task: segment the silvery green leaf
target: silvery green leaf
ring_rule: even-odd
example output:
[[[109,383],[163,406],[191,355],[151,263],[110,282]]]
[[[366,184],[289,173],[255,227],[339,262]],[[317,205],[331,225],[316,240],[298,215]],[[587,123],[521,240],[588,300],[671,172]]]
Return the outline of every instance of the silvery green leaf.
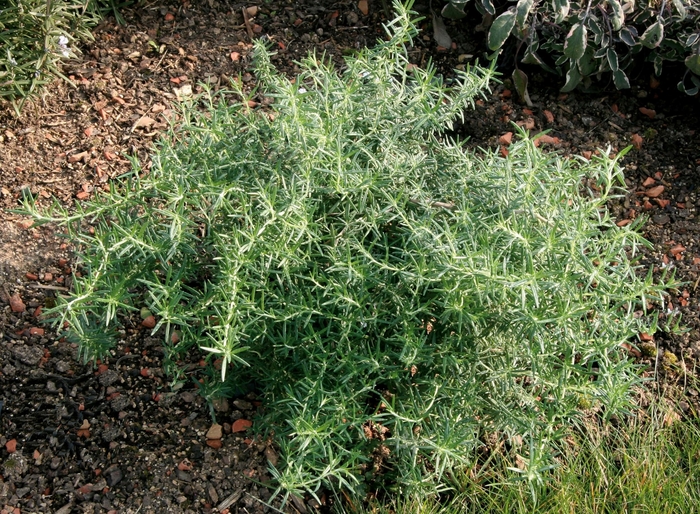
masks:
[[[620,37],[623,42],[630,47],[635,45],[636,43],[635,38],[629,28],[625,27],[620,32]]]
[[[687,10],[684,4],[683,0],[673,0],[673,3],[680,16],[681,21],[685,19],[687,15]]]
[[[694,87],[689,89],[685,88],[684,81],[679,82],[678,87],[679,85],[679,90],[684,92],[689,95],[692,96],[696,95],[700,90],[700,78],[699,78],[691,74],[691,81],[694,85]]]
[[[610,67],[610,68],[613,72],[618,71],[619,67],[619,62],[617,53],[611,48],[610,47],[607,51],[607,60]],[[619,86],[618,89],[620,89]]]
[[[598,62],[596,61],[592,47],[588,47],[581,58],[577,62],[578,67],[582,77],[587,77],[594,73],[598,66]]]
[[[494,6],[491,0],[480,0],[480,4],[483,8],[488,14],[495,15],[496,11]]]
[[[510,34],[515,24],[516,18],[515,13],[509,10],[503,13],[495,19],[489,31],[488,38],[488,45],[491,50],[496,50],[501,47]]]
[[[699,76],[700,76],[700,54],[695,54],[690,56],[686,57],[685,62],[686,67],[690,68],[690,71]]]
[[[654,48],[658,47],[663,39],[664,33],[664,27],[659,20],[648,27],[645,31],[640,38],[640,42],[647,48]]]
[[[623,70],[619,70],[613,71],[613,78],[615,86],[618,90],[622,89],[626,89],[630,88],[629,80]]]
[[[539,40],[538,34],[536,30],[532,30],[531,32],[530,30],[529,42],[528,46],[527,51],[532,52],[534,52],[538,50],[540,45]]]
[[[519,0],[517,4],[516,11],[516,22],[519,27],[524,27],[526,21],[535,0]]]
[[[448,2],[442,10],[441,13],[442,17],[449,19],[460,19],[465,17],[464,7],[467,3]]]
[[[570,9],[569,0],[553,0],[554,8],[556,15],[555,20],[555,24],[561,23],[568,15]]]
[[[521,100],[525,102],[529,107],[534,106],[529,96],[527,88],[528,82],[528,78],[526,74],[520,69],[515,69],[512,75],[512,77],[515,88],[519,95]]]
[[[521,61],[522,63],[529,64],[541,65],[544,63],[543,62],[536,53],[528,50]]]
[[[692,96],[696,95],[700,90],[700,85],[697,86],[689,89],[685,87],[685,85],[683,81],[679,81],[677,85],[677,89],[682,92],[686,93],[687,95]]]
[[[600,48],[595,52],[594,56],[596,59],[600,59],[606,56],[607,54],[607,48]]]
[[[688,36],[688,37],[685,44],[686,47],[690,47],[694,45],[700,38],[700,32],[698,32]]]
[[[663,64],[663,60],[661,56],[657,55],[656,55],[653,62],[654,68],[655,73],[657,77],[661,75],[662,73]]]
[[[560,92],[569,92],[573,90],[580,82],[582,78],[580,74],[577,66],[575,62],[571,61],[569,70],[566,75],[566,81],[565,85],[561,88]]]
[[[610,6],[612,10],[611,23],[614,30],[617,31],[623,26],[625,20],[625,16],[622,5],[620,4],[619,0],[608,0]]]
[[[451,38],[447,32],[445,25],[441,17],[440,17],[433,12],[432,14],[433,24],[434,38],[438,45],[445,48],[450,48],[452,43]]]
[[[559,66],[565,63],[568,59],[565,55],[561,55],[555,62],[555,66]]]
[[[587,28],[583,24],[577,23],[572,26],[572,27],[567,36],[564,45],[564,55],[569,58],[575,61],[582,57],[586,49]]]
[[[588,26],[595,35],[601,34],[601,36],[604,32],[604,30],[600,23],[599,23],[597,19],[589,18],[588,22]]]

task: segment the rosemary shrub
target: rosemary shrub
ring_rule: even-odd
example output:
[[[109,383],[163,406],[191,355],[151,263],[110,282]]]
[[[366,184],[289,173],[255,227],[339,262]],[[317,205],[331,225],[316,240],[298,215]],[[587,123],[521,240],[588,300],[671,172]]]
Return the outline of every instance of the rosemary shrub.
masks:
[[[262,393],[265,408],[256,425],[258,432],[275,435],[282,457],[272,473],[284,493],[316,492],[322,487],[365,493],[369,487],[390,487],[401,493],[433,494],[449,488],[452,468],[470,466],[487,433],[523,441],[517,449],[525,464],[513,468],[530,481],[537,481],[552,464],[556,442],[576,418],[583,403],[598,405],[606,416],[628,408],[628,392],[638,375],[619,347],[643,328],[633,312],[661,292],[649,276],[638,278],[632,257],[644,240],[630,227],[617,228],[604,206],[622,176],[616,161],[604,155],[588,161],[542,153],[524,133],[505,158],[492,151],[468,152],[446,133],[493,77],[493,70],[475,67],[460,75],[456,86],[447,89],[433,68],[408,67],[406,45],[417,33],[406,6],[396,5],[398,17],[387,26],[389,38],[351,58],[340,72],[314,55],[301,62],[301,74],[293,82],[275,72],[262,42],[255,47],[259,94],[274,100],[269,111],[250,109],[238,82],[231,85],[240,102],[230,105],[225,96],[203,95],[204,108],[183,107],[183,123],[161,142],[146,174],[135,161],[133,173],[118,186],[69,212],[56,205],[50,212],[27,206],[38,221],[63,224],[78,248],[83,272],[54,310],[56,323],[67,323],[85,361],[106,356],[113,345],[120,314],[146,307],[157,319],[169,371],[176,382],[185,378],[180,362],[187,352],[198,352],[223,365],[208,372],[207,397],[231,393],[251,382]]]

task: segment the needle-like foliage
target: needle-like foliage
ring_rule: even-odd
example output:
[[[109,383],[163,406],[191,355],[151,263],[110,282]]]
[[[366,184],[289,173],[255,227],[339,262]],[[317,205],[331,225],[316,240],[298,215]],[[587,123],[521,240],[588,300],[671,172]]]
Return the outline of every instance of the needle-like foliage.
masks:
[[[320,57],[308,56],[294,82],[275,72],[263,43],[256,43],[258,95],[273,100],[269,110],[250,109],[243,90],[233,83],[240,102],[230,106],[227,95],[202,97],[206,109],[184,108],[184,122],[160,144],[147,174],[136,167],[132,177],[73,212],[33,210],[38,221],[63,223],[79,247],[84,272],[55,310],[59,324],[66,320],[86,360],[104,356],[113,343],[108,334],[125,311],[146,306],[159,322],[153,331],[162,331],[169,371],[179,380],[185,372],[175,364],[188,351],[199,351],[221,362],[220,391],[230,393],[251,382],[259,389],[265,405],[256,430],[275,435],[282,456],[273,473],[281,492],[317,492],[321,487],[360,492],[379,485],[403,493],[435,494],[448,488],[451,470],[472,465],[474,452],[488,432],[523,440],[521,465],[513,465],[516,473],[536,484],[552,463],[553,444],[576,419],[581,405],[597,404],[606,415],[625,410],[636,374],[620,347],[642,328],[634,313],[660,294],[650,275],[640,279],[631,259],[644,240],[630,227],[617,228],[604,206],[622,176],[615,160],[604,155],[589,161],[542,153],[523,132],[506,157],[490,151],[468,152],[447,133],[493,77],[493,69],[471,68],[449,89],[432,68],[409,67],[405,44],[417,34],[406,7],[396,4],[398,16],[388,27],[387,39],[351,58],[339,72]],[[211,397],[218,390],[212,383],[204,388]]]

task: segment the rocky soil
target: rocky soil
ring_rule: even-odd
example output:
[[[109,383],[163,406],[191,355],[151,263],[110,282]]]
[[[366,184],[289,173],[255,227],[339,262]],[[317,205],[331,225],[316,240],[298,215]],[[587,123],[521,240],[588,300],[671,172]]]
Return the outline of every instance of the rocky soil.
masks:
[[[122,13],[127,23],[121,27],[110,16],[94,30],[95,42],[82,47],[82,58],[67,63],[64,69],[72,84],[56,81],[16,119],[8,106],[0,106],[0,390],[0,513],[142,512],[308,512],[331,509],[334,498],[292,498],[283,506],[279,497],[270,501],[268,461],[276,462],[275,446],[249,432],[250,422],[264,405],[252,394],[213,405],[213,413],[191,383],[174,391],[162,370],[160,339],[134,319],[124,319],[123,339],[108,360],[84,366],[77,359],[77,347],[42,321],[41,312],[69,290],[74,264],[70,246],[53,226],[34,227],[29,219],[14,211],[28,195],[43,204],[54,200],[70,207],[91,197],[131,167],[129,158],[137,158],[147,170],[151,147],[176,116],[175,102],[201,91],[201,82],[217,90],[237,75],[252,88],[256,79],[249,69],[252,38],[266,37],[278,52],[272,62],[294,76],[295,62],[310,50],[328,53],[341,67],[343,54],[381,38],[386,12],[378,0],[232,2],[212,0],[200,2],[148,2]],[[621,225],[645,215],[644,232],[651,243],[640,263],[657,274],[671,268],[682,283],[658,309],[662,330],[632,343],[629,356],[647,364],[653,384],[683,415],[695,418],[698,412],[700,325],[698,298],[700,281],[700,100],[678,95],[673,77],[656,79],[641,69],[630,91],[559,94],[552,78],[530,71],[532,107],[522,105],[506,80],[480,101],[458,129],[476,147],[508,147],[514,122],[534,133],[551,130],[542,143],[548,150],[586,157],[610,145],[615,152],[631,144],[636,146],[624,159],[628,190],[610,206]],[[437,49],[429,23],[424,22],[425,31],[410,52],[417,66],[432,57],[445,74],[484,53],[484,33],[447,26],[455,42],[452,49]],[[680,315],[684,331],[670,330]],[[427,13],[427,1],[415,7]]]

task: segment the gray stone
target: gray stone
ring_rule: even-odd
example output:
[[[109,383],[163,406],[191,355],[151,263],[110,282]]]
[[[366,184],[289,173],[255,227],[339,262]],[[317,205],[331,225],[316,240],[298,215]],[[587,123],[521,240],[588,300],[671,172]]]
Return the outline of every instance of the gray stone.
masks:
[[[42,358],[44,353],[42,348],[35,346],[31,346],[23,344],[19,344],[12,349],[14,356],[23,363],[27,365],[33,366],[37,364]]]
[[[212,503],[217,503],[219,499],[219,495],[214,487],[211,483],[207,483],[207,492]]]
[[[71,367],[70,363],[66,361],[60,360],[55,363],[55,367],[58,372],[60,373],[64,373],[70,369]]]
[[[105,370],[99,377],[99,383],[103,386],[109,386],[118,381],[120,376],[116,371],[112,370]]]
[[[130,401],[129,396],[122,394],[112,399],[110,403],[111,407],[115,412],[119,412],[125,409],[129,405]]]
[[[178,469],[176,469],[176,475],[179,480],[189,483],[192,482],[192,478],[190,474],[182,470]]]

